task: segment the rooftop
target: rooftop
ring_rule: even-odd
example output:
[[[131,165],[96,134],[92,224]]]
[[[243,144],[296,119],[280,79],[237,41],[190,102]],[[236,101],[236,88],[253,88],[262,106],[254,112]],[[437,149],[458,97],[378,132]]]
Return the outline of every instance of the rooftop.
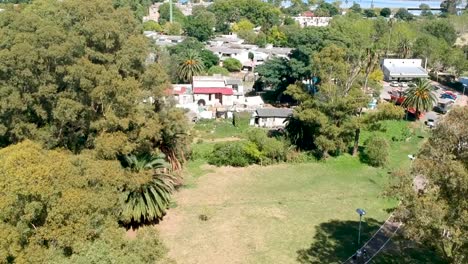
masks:
[[[258,118],[259,117],[280,117],[285,118],[293,114],[293,110],[289,108],[261,108],[256,110]]]
[[[242,80],[238,79],[226,79],[225,81],[227,85],[242,85]]]
[[[211,51],[216,53],[229,54],[238,54],[243,52],[246,50],[241,49],[237,49],[222,47],[216,47],[210,46],[206,48]]]
[[[399,66],[394,66],[386,65],[385,67],[389,70],[391,75],[411,76],[426,76],[428,75],[426,70],[420,66],[407,66],[403,67]]]

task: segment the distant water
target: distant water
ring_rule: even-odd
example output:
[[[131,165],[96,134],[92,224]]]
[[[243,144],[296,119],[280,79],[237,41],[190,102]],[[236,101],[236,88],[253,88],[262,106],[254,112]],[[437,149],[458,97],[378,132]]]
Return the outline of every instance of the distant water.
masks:
[[[386,7],[391,8],[412,8],[419,7],[420,4],[424,3],[428,5],[433,8],[439,8],[442,0],[397,0],[373,0],[375,1],[369,0],[352,0],[344,1],[346,0],[341,0],[342,4],[341,7],[348,8],[352,6],[354,2],[360,4],[361,8],[370,8],[372,3],[375,8],[382,8]],[[283,4],[284,6],[288,6],[292,3],[289,1],[284,1]],[[324,0],[327,2],[332,3],[337,0]]]
[[[419,5],[423,3],[428,5],[433,8],[439,8],[442,1],[434,1],[400,0],[386,0],[388,1],[380,0],[353,0],[355,1],[349,0],[348,1],[342,0],[342,8],[347,8],[352,6],[354,2],[358,3],[362,8],[370,8],[372,3],[375,8],[382,8],[386,7],[391,8],[414,8],[419,7]],[[335,2],[334,0],[325,0],[330,3]]]

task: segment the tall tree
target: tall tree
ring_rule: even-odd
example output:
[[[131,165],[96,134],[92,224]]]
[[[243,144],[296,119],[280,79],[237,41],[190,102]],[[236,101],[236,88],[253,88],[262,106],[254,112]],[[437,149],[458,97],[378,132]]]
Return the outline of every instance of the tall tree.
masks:
[[[206,41],[210,39],[214,34],[214,28],[216,24],[216,18],[214,14],[206,10],[202,10],[193,14],[193,15],[188,17],[185,26],[185,31],[188,36],[197,38],[200,41]]]
[[[192,50],[188,50],[180,57],[178,66],[179,65],[177,70],[177,74],[180,80],[185,82],[187,83],[191,82],[193,76],[195,76],[199,74],[201,74],[204,69],[204,66],[202,61],[199,55],[196,51]]]
[[[434,105],[437,101],[437,99],[433,91],[433,88],[429,80],[422,79],[418,79],[415,86],[408,88],[406,92],[404,102],[403,100],[402,106],[408,108],[414,108],[417,119],[421,111],[428,111],[432,109]]]
[[[438,123],[431,136],[423,146],[412,165],[411,175],[400,173],[395,175],[395,182],[388,195],[396,196],[401,202],[400,207],[400,217],[405,223],[405,235],[411,239],[434,247],[449,263],[464,264],[468,258],[468,241],[467,237],[468,227],[468,202],[466,198],[468,194],[468,107],[459,107],[454,109]]]

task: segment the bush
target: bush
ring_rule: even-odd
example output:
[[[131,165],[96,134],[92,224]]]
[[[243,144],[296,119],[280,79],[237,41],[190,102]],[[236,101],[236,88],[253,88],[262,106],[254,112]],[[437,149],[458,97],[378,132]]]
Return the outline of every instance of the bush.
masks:
[[[240,141],[238,142],[233,142],[219,143],[214,146],[214,150],[208,157],[208,163],[213,165],[220,166],[225,166],[244,167],[255,163],[259,161],[260,157],[260,153],[255,145],[250,142]]]
[[[145,31],[151,31],[162,32],[163,30],[162,26],[161,25],[154,21],[150,20],[143,23],[143,27]]]
[[[260,129],[253,129],[248,132],[248,140],[256,145],[261,154],[262,164],[268,164],[272,162],[286,161],[286,156],[287,150],[284,142],[273,138],[269,138],[266,133],[266,132]]]
[[[385,165],[388,159],[389,151],[389,145],[385,138],[378,136],[373,135],[365,141],[365,149],[361,157],[362,160],[372,166],[378,167]]]
[[[229,71],[226,69],[220,66],[211,66],[213,67],[209,68],[208,73],[207,71],[208,75],[210,75],[219,74],[225,76],[229,75]]]
[[[223,61],[223,67],[227,69],[228,71],[233,72],[237,72],[241,70],[242,68],[242,63],[238,60],[234,58],[229,58]]]

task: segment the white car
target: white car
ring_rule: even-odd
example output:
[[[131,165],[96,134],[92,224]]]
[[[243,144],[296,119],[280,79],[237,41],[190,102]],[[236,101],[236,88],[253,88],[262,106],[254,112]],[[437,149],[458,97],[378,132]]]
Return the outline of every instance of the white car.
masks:
[[[394,81],[390,83],[390,86],[393,87],[399,87],[399,83],[396,81]]]
[[[431,128],[435,127],[435,120],[433,119],[427,119],[426,124],[429,128]]]
[[[408,84],[404,82],[400,83],[399,86],[403,88],[407,88],[408,86]]]

